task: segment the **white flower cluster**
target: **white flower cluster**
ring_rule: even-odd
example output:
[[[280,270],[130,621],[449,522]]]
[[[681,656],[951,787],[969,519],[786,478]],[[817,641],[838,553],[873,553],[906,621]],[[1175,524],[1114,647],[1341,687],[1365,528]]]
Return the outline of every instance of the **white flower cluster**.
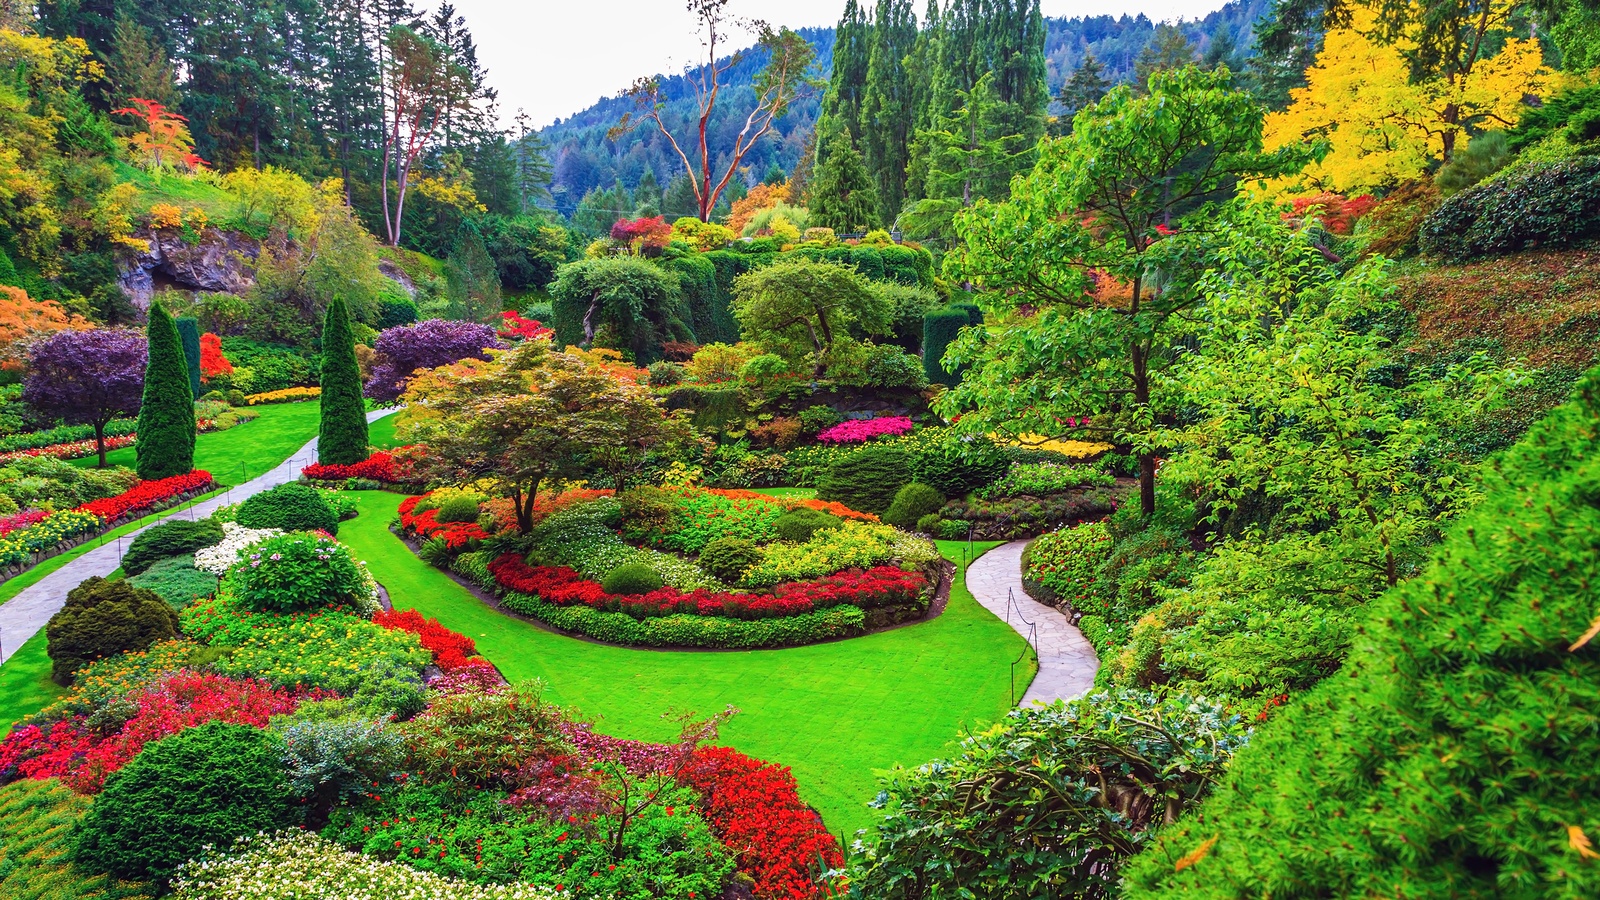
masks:
[[[187,863],[173,884],[175,897],[181,900],[554,900],[566,894],[530,885],[481,885],[422,872],[403,863],[379,860],[344,850],[308,831],[289,831],[240,839],[230,855]]]
[[[249,529],[232,522],[226,522],[222,525],[224,537],[221,543],[195,552],[195,568],[221,577],[238,561],[241,554],[250,547],[282,532],[278,529]]]
[[[357,567],[366,589],[364,594],[354,599],[356,607],[363,615],[370,618],[382,609],[378,584],[368,569],[364,561],[357,561]]]

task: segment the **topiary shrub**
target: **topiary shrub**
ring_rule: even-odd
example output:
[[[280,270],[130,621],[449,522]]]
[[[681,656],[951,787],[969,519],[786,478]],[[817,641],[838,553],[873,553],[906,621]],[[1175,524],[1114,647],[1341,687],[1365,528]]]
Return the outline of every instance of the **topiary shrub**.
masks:
[[[944,367],[942,360],[947,347],[959,334],[961,329],[972,323],[964,310],[948,309],[931,310],[925,314],[922,343],[924,371],[929,382],[951,386],[960,382],[960,374],[947,371]]]
[[[345,547],[332,539],[314,534],[292,532],[272,537],[251,548],[228,573],[225,586],[246,608],[262,612],[283,613],[339,605],[347,605],[366,610],[372,603],[366,579]]]
[[[180,630],[176,613],[155,592],[135,587],[124,581],[112,581],[96,576],[86,580],[70,591],[63,606],[50,620],[46,627],[48,654],[52,661],[52,679],[63,686],[71,684],[77,670],[87,663],[126,652],[145,650],[155,643],[176,638]]]
[[[1421,250],[1431,255],[1451,260],[1512,253],[1533,246],[1563,246],[1600,234],[1600,157],[1577,157],[1546,163],[1530,163],[1450,197],[1425,219],[1420,234]]]
[[[241,504],[236,515],[237,524],[251,528],[274,528],[287,531],[324,531],[336,535],[338,528],[338,517],[321,492],[310,486],[298,483],[286,483],[250,497]]]
[[[839,528],[844,520],[830,514],[810,508],[802,507],[784,513],[774,523],[774,528],[780,540],[801,543],[809,542],[817,531]]]
[[[698,561],[701,568],[719,580],[735,585],[750,568],[760,563],[765,554],[752,541],[735,537],[722,537],[712,541],[703,548]]]
[[[630,563],[619,566],[606,575],[601,587],[607,594],[632,595],[646,594],[661,588],[664,583],[662,577],[649,566],[643,563]]]
[[[318,443],[318,460],[324,465],[354,465],[369,457],[369,436],[362,382],[348,310],[343,298],[336,296],[327,307],[322,336],[322,363],[320,377],[320,423]]]
[[[196,426],[189,370],[176,324],[170,315],[158,302],[150,307],[147,330],[148,352],[143,394],[137,425],[136,466],[139,477],[145,480],[156,480],[189,473],[193,468]]]
[[[917,481],[931,486],[948,497],[961,497],[1002,477],[1011,466],[1006,451],[987,438],[979,435],[944,441],[926,447],[919,452],[913,464],[913,475]]]
[[[111,774],[87,817],[79,825],[73,858],[83,868],[127,879],[165,880],[207,845],[226,847],[243,835],[293,826],[300,815],[284,784],[285,776],[277,742],[269,735],[251,726],[210,722],[149,744],[125,767]]]
[[[905,450],[895,447],[868,446],[840,459],[831,466],[820,480],[817,496],[822,499],[840,502],[855,510],[880,514],[888,509],[900,488],[912,480],[912,456]]]
[[[197,550],[216,545],[223,540],[221,524],[209,519],[195,521],[175,520],[151,526],[135,536],[121,562],[122,570],[129,575],[136,575],[145,571],[157,562],[168,557],[192,553]]]
[[[441,523],[453,523],[476,522],[479,516],[481,499],[478,495],[464,494],[457,494],[447,497],[438,505],[435,519]]]
[[[909,530],[917,527],[919,520],[928,515],[935,514],[944,506],[945,498],[939,491],[925,484],[914,482],[904,486],[896,493],[893,501],[883,516],[883,521],[891,525]]]

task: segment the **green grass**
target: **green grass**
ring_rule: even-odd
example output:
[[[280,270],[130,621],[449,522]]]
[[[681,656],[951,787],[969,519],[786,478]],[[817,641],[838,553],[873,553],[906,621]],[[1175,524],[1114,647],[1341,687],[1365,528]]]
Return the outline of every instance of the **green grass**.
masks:
[[[628,738],[660,741],[675,736],[675,726],[662,715],[676,710],[710,714],[730,704],[743,711],[723,728],[721,744],[792,767],[805,799],[820,810],[831,830],[849,834],[872,823],[872,812],[863,805],[876,794],[875,774],[896,764],[913,766],[945,753],[964,730],[994,721],[1010,707],[1010,665],[1026,647],[1022,638],[972,600],[959,573],[946,613],[933,621],[847,641],[781,650],[726,652],[666,652],[603,646],[556,635],[489,609],[446,575],[420,561],[387,529],[403,497],[386,492],[357,492],[361,516],[341,524],[340,537],[385,585],[398,608],[414,608],[475,639],[479,650],[511,680],[544,679],[552,699],[595,719],[599,731]],[[940,549],[959,565],[964,544],[941,542]],[[1019,693],[1032,676],[1032,668],[1018,674]]]
[[[396,436],[396,431],[399,415],[392,414],[369,424],[369,444],[372,448],[380,450],[389,450],[401,445]]]
[[[203,180],[170,174],[157,175],[146,170],[122,163],[115,163],[118,181],[130,183],[139,190],[133,204],[134,212],[147,213],[154,204],[163,203],[177,206],[186,213],[193,207],[203,210],[212,225],[228,225],[239,216],[239,201],[233,194]]]
[[[755,492],[776,497],[792,497],[804,499],[813,499],[816,494],[816,488],[784,487],[756,489]]]
[[[210,472],[221,484],[238,485],[279,465],[318,434],[320,407],[316,401],[265,405],[252,408],[261,413],[258,418],[227,430],[198,435],[196,442],[195,467]],[[108,464],[134,467],[136,463],[135,447],[127,447],[108,453]],[[90,467],[97,463],[95,456],[70,461],[75,465]]]
[[[0,827],[6,838],[0,842],[0,896],[12,900],[59,900],[66,897],[81,900],[128,900],[146,897],[155,892],[152,886],[117,882],[104,875],[86,873],[72,866],[69,860],[74,825],[88,813],[92,798],[78,795],[54,779],[17,781],[0,789]]]

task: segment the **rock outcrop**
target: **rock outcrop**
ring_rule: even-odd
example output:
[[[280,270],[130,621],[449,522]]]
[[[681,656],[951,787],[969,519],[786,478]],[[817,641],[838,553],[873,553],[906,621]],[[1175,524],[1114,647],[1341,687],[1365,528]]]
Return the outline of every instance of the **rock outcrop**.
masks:
[[[243,294],[255,284],[255,265],[261,250],[260,242],[241,232],[206,227],[198,241],[190,242],[179,229],[148,230],[135,235],[149,244],[146,252],[126,255],[119,263],[119,284],[132,303],[142,310],[147,310],[156,291],[166,288],[195,291]]]

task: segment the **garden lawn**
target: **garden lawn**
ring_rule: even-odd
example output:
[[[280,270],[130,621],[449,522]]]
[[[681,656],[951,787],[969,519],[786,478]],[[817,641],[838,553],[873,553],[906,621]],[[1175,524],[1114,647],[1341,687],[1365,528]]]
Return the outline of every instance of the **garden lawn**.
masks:
[[[201,434],[196,438],[195,468],[209,471],[219,483],[237,485],[262,474],[281,464],[317,435],[319,426],[320,404],[314,401],[304,402],[261,405],[251,409],[260,412],[259,418],[224,431]],[[108,453],[107,464],[134,467],[136,463],[135,448],[130,446]],[[92,468],[97,462],[96,456],[70,460],[75,465]]]
[[[1009,668],[1025,646],[1022,638],[972,600],[959,573],[948,609],[936,620],[846,641],[780,650],[717,652],[668,652],[605,646],[560,636],[492,610],[446,575],[421,561],[388,528],[403,497],[387,492],[357,492],[360,517],[341,523],[339,539],[349,545],[389,592],[397,608],[414,608],[475,639],[478,649],[512,681],[543,679],[550,698],[595,720],[599,731],[627,738],[662,741],[676,736],[677,726],[663,714],[688,711],[704,716],[732,704],[742,712],[725,726],[719,743],[792,768],[806,800],[820,810],[830,830],[848,837],[874,820],[865,804],[876,795],[875,774],[896,764],[914,766],[946,753],[966,729],[994,721],[1010,707]],[[959,564],[962,544],[941,542],[941,550]],[[1019,672],[1019,690],[1033,675]]]
[[[369,424],[368,430],[369,436],[368,444],[375,450],[389,450],[401,445],[396,436],[396,430],[400,415],[392,414]]]

